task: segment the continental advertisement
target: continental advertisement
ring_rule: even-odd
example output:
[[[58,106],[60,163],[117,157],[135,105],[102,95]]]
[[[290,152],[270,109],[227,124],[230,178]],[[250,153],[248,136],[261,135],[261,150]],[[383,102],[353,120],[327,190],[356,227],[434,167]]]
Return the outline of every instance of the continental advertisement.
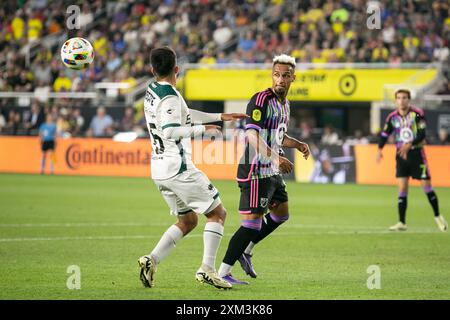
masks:
[[[334,70],[314,69],[315,70],[296,71],[296,80],[291,86],[288,99],[294,101],[356,101],[363,102],[384,100],[385,85],[391,86],[400,85],[417,88],[430,83],[439,73],[434,69],[373,69],[369,70],[355,69],[338,69]],[[271,86],[271,70],[226,70],[196,69],[187,71],[184,80],[184,95],[189,100],[249,100],[253,94]]]
[[[377,145],[360,145],[355,147],[355,156],[357,160],[356,165],[356,182],[362,184],[384,184],[389,185],[396,184],[395,173],[396,163],[395,159],[396,155],[396,150],[394,145],[386,145],[383,151],[383,158],[379,164],[375,162],[377,149]],[[450,186],[450,146],[425,146],[426,161],[430,171],[433,186]],[[420,185],[420,182],[412,179],[413,185]]]
[[[303,160],[301,155],[297,150],[295,154],[295,177],[297,182],[322,183],[332,183],[337,184],[350,183],[384,185],[396,185],[395,171],[396,167],[396,149],[394,145],[386,145],[383,150],[383,158],[378,164],[376,161],[377,145],[335,146],[319,146],[311,145],[311,156],[307,161]],[[431,176],[433,186],[450,187],[450,146],[425,146],[425,152]],[[421,185],[419,181],[411,179],[411,184],[416,186]]]
[[[296,150],[295,155],[295,178],[297,182],[342,184],[346,183],[395,185],[395,155],[396,151],[394,145],[386,145],[383,151],[384,157],[380,163],[375,162],[377,145],[367,145],[345,146],[311,146],[311,156],[306,162]],[[115,142],[110,139],[95,139],[74,138],[70,139],[58,139],[56,149],[55,174],[74,175],[105,176],[150,177],[151,170],[151,142],[146,139],[139,139],[129,143]],[[192,158],[197,167],[204,172],[210,179],[229,180],[234,180],[236,176],[237,164],[242,154],[242,145],[227,141],[222,142],[200,141],[192,141]],[[36,174],[40,173],[41,157],[40,142],[38,137],[0,137],[0,172],[11,173],[29,173]],[[450,187],[450,146],[426,146],[425,150],[432,179],[433,185]],[[413,185],[419,185],[418,181],[412,180]]]
[[[56,155],[55,174],[72,175],[105,176],[150,177],[151,171],[151,144],[149,139],[138,139],[130,143],[116,142],[109,139],[98,139],[72,138],[70,139],[57,139],[55,155]],[[236,174],[238,159],[242,153],[235,144],[226,142],[216,143],[205,141],[193,141],[192,150],[192,157],[197,167],[212,179],[223,179],[234,180]],[[40,173],[41,157],[40,140],[36,137],[0,137],[0,172],[19,173]],[[50,161],[47,159],[47,168]],[[234,155],[233,158],[226,155]]]

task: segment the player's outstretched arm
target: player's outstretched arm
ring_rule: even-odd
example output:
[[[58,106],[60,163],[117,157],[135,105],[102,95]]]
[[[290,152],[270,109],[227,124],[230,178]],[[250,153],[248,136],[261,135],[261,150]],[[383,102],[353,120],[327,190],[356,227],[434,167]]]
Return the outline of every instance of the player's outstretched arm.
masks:
[[[282,146],[288,148],[294,148],[298,150],[302,153],[305,160],[308,159],[308,158],[310,154],[310,150],[308,144],[300,141],[296,139],[285,134],[284,137]]]
[[[224,121],[231,121],[243,119],[248,118],[249,116],[245,114],[241,113],[222,113],[221,116],[221,120]]]
[[[198,123],[203,124],[221,121],[230,121],[242,119],[249,117],[245,114],[241,113],[207,113],[192,109],[189,109],[191,116],[192,122],[194,123]]]

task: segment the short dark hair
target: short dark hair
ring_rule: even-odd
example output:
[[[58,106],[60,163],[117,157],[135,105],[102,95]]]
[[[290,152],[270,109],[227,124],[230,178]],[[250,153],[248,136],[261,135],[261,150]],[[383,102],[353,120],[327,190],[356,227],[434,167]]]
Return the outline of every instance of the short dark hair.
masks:
[[[157,76],[164,77],[170,75],[176,65],[176,54],[171,48],[167,47],[161,47],[159,48],[152,49],[150,56],[151,64]]]
[[[411,98],[411,94],[410,90],[406,89],[400,89],[396,91],[395,94],[395,99],[396,99],[398,94],[401,93],[407,94],[408,96],[409,101]]]

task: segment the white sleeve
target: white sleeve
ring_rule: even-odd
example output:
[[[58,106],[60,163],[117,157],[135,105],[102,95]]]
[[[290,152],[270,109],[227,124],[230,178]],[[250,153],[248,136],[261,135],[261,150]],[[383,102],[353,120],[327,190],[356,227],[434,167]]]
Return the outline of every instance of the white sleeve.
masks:
[[[192,109],[188,109],[191,115],[192,123],[208,123],[222,121],[221,118],[221,113],[207,113]]]
[[[169,127],[177,127],[181,126],[181,105],[180,100],[178,96],[169,96],[161,101],[157,112],[159,115],[159,123],[162,130]]]
[[[181,115],[181,105],[179,97],[175,96],[170,96],[162,101],[159,107],[160,121],[161,130],[165,139],[174,139],[176,140],[182,138],[195,137],[203,134],[205,130],[205,126],[200,125],[188,127],[182,126]]]
[[[205,132],[205,126],[201,125],[194,125],[196,126],[186,127],[169,127],[164,129],[163,132],[163,137],[166,139],[172,139],[177,140],[183,138],[195,137],[200,136]]]

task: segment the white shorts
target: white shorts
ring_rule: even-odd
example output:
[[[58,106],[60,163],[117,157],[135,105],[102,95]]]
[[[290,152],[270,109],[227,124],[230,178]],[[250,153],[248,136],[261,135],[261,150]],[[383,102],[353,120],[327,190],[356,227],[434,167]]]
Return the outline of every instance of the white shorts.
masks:
[[[198,170],[188,170],[171,178],[164,180],[153,180],[170,208],[171,214],[176,215],[181,215],[193,210],[196,214],[207,214],[217,207],[221,202],[218,190],[212,185],[210,181],[204,173]]]

